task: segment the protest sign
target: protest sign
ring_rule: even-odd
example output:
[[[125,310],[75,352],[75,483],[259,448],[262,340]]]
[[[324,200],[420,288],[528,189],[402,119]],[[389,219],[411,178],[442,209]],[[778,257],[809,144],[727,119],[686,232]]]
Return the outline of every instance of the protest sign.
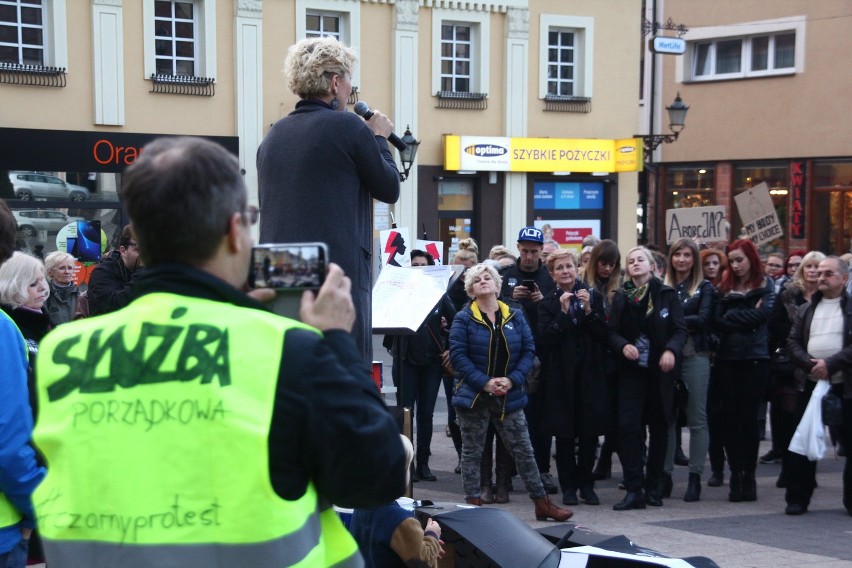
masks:
[[[666,211],[665,227],[667,245],[682,237],[695,239],[698,243],[728,241],[728,228],[724,206],[707,206],[705,207],[694,207],[670,209]]]
[[[740,215],[747,238],[751,239],[757,246],[777,239],[783,236],[783,231],[769,193],[767,184],[763,182],[742,192],[734,198]]]
[[[415,249],[422,250],[432,255],[437,265],[441,265],[446,264],[443,252],[444,248],[444,243],[441,241],[433,241],[418,239],[415,242]]]
[[[386,230],[380,231],[380,240],[382,255],[382,266],[388,265],[400,267],[406,267],[410,266],[410,242],[411,244],[409,228],[394,228]]]

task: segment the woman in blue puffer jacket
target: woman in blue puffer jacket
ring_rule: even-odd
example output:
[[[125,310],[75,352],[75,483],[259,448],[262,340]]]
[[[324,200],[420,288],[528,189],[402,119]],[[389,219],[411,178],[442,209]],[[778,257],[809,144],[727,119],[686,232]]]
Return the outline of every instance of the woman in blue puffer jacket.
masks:
[[[542,484],[531,446],[526,420],[522,411],[527,401],[524,390],[526,377],[533,366],[534,346],[532,334],[521,310],[515,310],[497,299],[502,283],[496,269],[486,264],[477,264],[465,272],[465,290],[472,299],[454,318],[450,334],[450,357],[456,373],[455,393],[452,400],[462,435],[462,471],[466,500],[470,504],[481,505],[480,463],[489,422],[494,425],[513,457],[518,470],[535,505],[536,520],[553,519],[562,522],[574,515],[571,511],[562,509],[551,503]]]

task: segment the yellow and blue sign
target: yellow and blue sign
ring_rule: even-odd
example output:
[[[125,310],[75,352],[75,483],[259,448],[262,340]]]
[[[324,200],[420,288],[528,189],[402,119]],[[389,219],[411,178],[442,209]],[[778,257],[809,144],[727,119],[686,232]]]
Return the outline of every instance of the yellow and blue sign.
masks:
[[[467,170],[476,171],[555,172],[618,172],[641,171],[643,162],[641,139],[633,138],[615,140],[583,139],[521,138],[444,135],[444,169],[451,171]]]

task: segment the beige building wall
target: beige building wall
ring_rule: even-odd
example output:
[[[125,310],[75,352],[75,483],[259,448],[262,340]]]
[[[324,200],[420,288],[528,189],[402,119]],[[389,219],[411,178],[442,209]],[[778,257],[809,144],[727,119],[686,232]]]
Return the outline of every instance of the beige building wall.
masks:
[[[848,155],[850,149],[848,132],[852,126],[846,94],[852,89],[852,36],[848,32],[848,19],[836,16],[849,14],[850,2],[843,0],[780,0],[769,3],[739,2],[735,0],[715,0],[713,10],[696,9],[696,4],[689,0],[665,0],[664,17],[689,24],[690,30],[684,37],[687,41],[696,30],[706,26],[740,25],[744,23],[797,17],[804,20],[805,43],[803,72],[790,76],[701,83],[676,83],[677,67],[684,65],[684,57],[666,57],[664,70],[667,88],[664,101],[672,101],[677,89],[690,107],[685,130],[676,144],[665,145],[662,162],[706,160],[740,160],[774,158],[799,158]]]

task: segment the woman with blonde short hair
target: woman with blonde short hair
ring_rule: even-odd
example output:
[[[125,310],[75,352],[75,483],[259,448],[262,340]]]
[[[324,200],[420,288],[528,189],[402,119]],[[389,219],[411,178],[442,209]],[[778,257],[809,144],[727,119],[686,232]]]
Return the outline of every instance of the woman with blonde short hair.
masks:
[[[54,251],[45,257],[44,266],[50,290],[50,295],[45,305],[52,326],[56,326],[73,320],[75,314],[79,292],[78,286],[74,282],[74,277],[76,270],[76,260],[74,256],[68,253],[60,251]]]

